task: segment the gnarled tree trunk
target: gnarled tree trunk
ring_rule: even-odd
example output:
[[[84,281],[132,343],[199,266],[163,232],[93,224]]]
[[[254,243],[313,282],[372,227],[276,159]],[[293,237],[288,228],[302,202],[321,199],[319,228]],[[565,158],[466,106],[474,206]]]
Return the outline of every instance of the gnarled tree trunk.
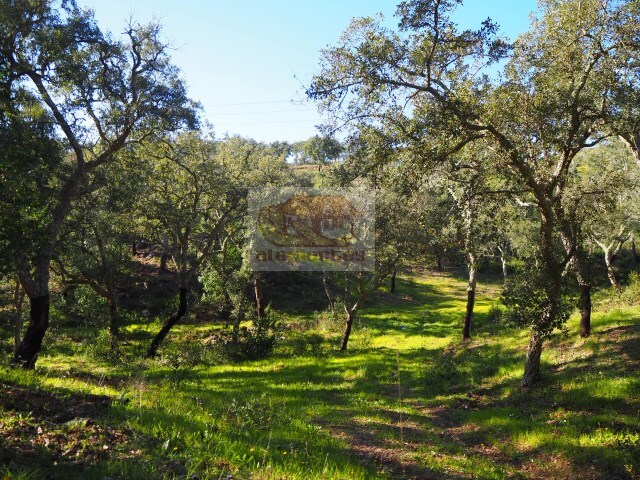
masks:
[[[16,355],[20,344],[23,325],[23,309],[25,292],[20,283],[17,277],[16,280],[14,295],[15,320],[14,329],[14,355]]]
[[[49,276],[50,256],[37,265],[33,273],[25,269],[19,272],[19,281],[29,299],[30,307],[29,321],[23,337],[15,351],[14,358],[14,363],[26,369],[33,369],[39,354],[45,334],[49,326],[50,293],[49,288]]]
[[[25,368],[30,369],[35,368],[35,364],[39,353],[41,349],[43,339],[49,325],[49,317],[50,297],[48,293],[47,294],[35,297],[29,296],[30,306],[30,316],[28,325],[25,334],[16,351],[14,358],[16,363]]]
[[[118,308],[117,298],[111,298],[108,303],[109,317],[109,332],[113,340],[120,336],[119,325],[119,321]]]
[[[322,279],[323,283],[324,290],[327,297],[330,310],[333,314],[335,311],[335,302],[329,281],[327,275],[325,271],[323,271]]]
[[[605,250],[605,262],[607,270],[607,275],[610,282],[613,287],[619,290],[622,289],[617,279],[614,267],[614,261],[616,256],[617,250],[614,254],[609,250]]]
[[[508,259],[508,255],[507,248],[499,245],[498,249],[500,253],[500,257],[501,261],[503,278],[507,280],[508,274],[508,264],[507,266]]]
[[[147,352],[147,357],[154,357],[157,353],[158,348],[172,327],[186,314],[188,307],[188,288],[182,284],[179,291],[179,304],[176,311],[163,325],[161,329],[154,338]]]
[[[591,313],[592,309],[591,294],[591,290],[592,286],[587,283],[580,285],[580,308],[581,312],[580,329],[580,333],[581,337],[588,337],[591,332]]]
[[[534,332],[531,335],[527,350],[524,374],[522,382],[522,386],[527,387],[531,386],[540,379],[540,367],[541,355],[543,347],[543,340],[541,336]]]
[[[255,275],[253,279],[254,292],[255,296],[256,304],[257,316],[260,321],[264,316],[264,306],[262,290],[261,279],[259,275]]]
[[[612,286],[619,290],[622,289],[617,279],[613,263],[617,255],[625,242],[630,238],[630,234],[627,230],[627,226],[623,225],[612,242],[608,245],[601,241],[593,234],[591,234],[592,240],[603,250],[605,263],[607,270],[607,275]]]
[[[471,253],[468,256],[468,266],[469,278],[467,292],[467,298],[466,311],[462,335],[462,340],[465,341],[471,338],[470,334],[474,316],[474,311],[476,291],[477,281],[477,269],[475,255]]]
[[[351,332],[354,318],[356,313],[351,310],[347,310],[345,314],[346,318],[345,319],[345,328],[343,336],[341,343],[340,350],[343,351],[347,349],[347,347]]]
[[[585,257],[585,253],[580,245],[577,245],[574,253],[570,261],[570,265],[573,270],[580,289],[580,293],[579,306],[581,314],[580,323],[580,333],[581,337],[588,337],[591,332],[591,315],[592,311],[591,292],[592,286],[589,277],[589,271],[588,264]],[[567,253],[571,253],[571,245],[567,238],[563,238]]]
[[[562,282],[563,270],[573,256],[574,246],[570,246],[565,262],[559,262],[556,258],[553,251],[553,241],[555,214],[547,208],[541,208],[540,246],[541,250],[540,264],[545,300],[545,306],[532,330],[527,350],[523,379],[521,383],[522,387],[530,387],[540,379],[540,365],[544,339],[551,331],[561,309]]]

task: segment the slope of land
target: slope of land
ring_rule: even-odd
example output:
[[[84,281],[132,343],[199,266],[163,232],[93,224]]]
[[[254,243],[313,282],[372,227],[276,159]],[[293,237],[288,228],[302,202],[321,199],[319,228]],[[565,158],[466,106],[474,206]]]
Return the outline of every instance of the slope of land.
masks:
[[[568,324],[568,334],[556,334],[544,355],[543,380],[535,389],[523,390],[519,386],[528,332],[499,325],[489,314],[499,292],[498,285],[480,285],[474,336],[466,345],[459,342],[465,299],[465,281],[451,275],[427,273],[403,277],[395,293],[381,292],[358,318],[348,352],[337,352],[341,323],[327,314],[285,315],[281,341],[272,358],[235,364],[223,360],[210,338],[218,326],[192,318],[172,331],[158,360],[141,360],[141,355],[162,318],[131,316],[119,351],[110,352],[105,334],[55,324],[34,373],[0,367],[0,477],[39,479],[159,479],[363,479],[367,478],[466,479],[640,479],[640,308],[597,303],[592,336],[584,341],[577,336],[576,317]],[[2,332],[4,353],[10,349],[10,330]]]

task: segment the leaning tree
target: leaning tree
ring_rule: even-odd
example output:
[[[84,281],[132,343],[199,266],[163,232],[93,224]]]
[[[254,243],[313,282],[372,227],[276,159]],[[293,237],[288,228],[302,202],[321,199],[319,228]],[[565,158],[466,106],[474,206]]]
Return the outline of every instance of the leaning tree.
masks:
[[[37,116],[43,111],[55,122],[52,136],[63,152],[50,166],[53,157],[45,159],[36,169],[52,168],[55,179],[35,186],[42,189],[42,200],[30,212],[38,218],[29,232],[37,241],[29,242],[17,237],[12,254],[12,263],[29,298],[31,308],[28,327],[15,356],[15,362],[33,369],[49,322],[49,269],[65,220],[72,209],[75,200],[104,186],[103,173],[110,168],[119,151],[160,131],[176,129],[196,122],[195,111],[176,69],[170,62],[167,45],[162,42],[159,25],[129,25],[122,39],[115,39],[99,30],[91,12],[78,8],[74,1],[17,0],[3,5],[0,15],[0,49],[1,101],[8,107],[21,111],[26,118]],[[32,177],[19,175],[11,180],[19,188],[32,182]],[[29,97],[29,109],[24,106],[24,97]]]
[[[476,30],[460,31],[451,20],[451,12],[460,0],[407,0],[398,5],[399,28],[394,32],[372,18],[354,20],[337,46],[323,51],[320,71],[307,92],[330,115],[329,127],[373,125],[395,131],[397,148],[411,148],[422,161],[436,164],[478,140],[489,143],[495,154],[489,159],[496,170],[528,192],[538,211],[540,224],[535,274],[539,279],[533,283],[542,302],[534,315],[526,320],[532,326],[522,384],[529,387],[539,378],[541,355],[544,341],[564,319],[561,291],[563,271],[575,253],[576,243],[565,214],[563,196],[571,167],[577,154],[613,134],[613,119],[639,77],[633,67],[633,43],[637,44],[637,25],[640,13],[639,2],[602,2],[594,0],[548,0],[540,2],[540,10],[529,31],[510,44],[497,35],[497,26],[488,19]],[[614,125],[626,135],[633,123],[626,116]],[[493,73],[504,60],[503,74],[498,78]],[[619,85],[631,87],[623,91]]]

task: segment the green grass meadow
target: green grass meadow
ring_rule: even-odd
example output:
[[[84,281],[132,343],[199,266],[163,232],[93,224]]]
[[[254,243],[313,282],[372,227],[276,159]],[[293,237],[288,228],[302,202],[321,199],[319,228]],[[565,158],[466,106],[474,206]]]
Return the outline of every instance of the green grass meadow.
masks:
[[[547,343],[543,358],[543,380],[529,391],[519,386],[529,332],[503,326],[490,313],[499,295],[500,283],[480,283],[472,341],[459,341],[466,298],[463,278],[430,272],[399,277],[397,292],[379,291],[357,318],[348,351],[338,352],[342,322],[323,311],[303,315],[283,314],[282,337],[273,356],[264,360],[235,363],[223,359],[209,339],[218,326],[189,318],[170,333],[157,360],[144,360],[141,355],[160,323],[160,318],[127,324],[119,350],[111,352],[106,334],[53,324],[34,373],[0,367],[0,479],[261,479],[640,479],[640,307],[623,306],[607,293],[596,295],[592,336],[586,340],[578,337],[577,315],[572,316],[566,333],[558,333]],[[2,332],[3,352],[10,352],[12,339],[9,327]]]

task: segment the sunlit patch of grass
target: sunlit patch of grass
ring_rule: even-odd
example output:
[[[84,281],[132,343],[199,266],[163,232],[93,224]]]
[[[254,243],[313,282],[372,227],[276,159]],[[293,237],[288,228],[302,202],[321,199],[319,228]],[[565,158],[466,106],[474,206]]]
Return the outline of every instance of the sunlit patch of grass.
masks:
[[[517,450],[526,452],[529,451],[534,450],[548,443],[553,441],[553,435],[548,432],[544,432],[537,430],[532,431],[527,431],[516,433],[513,437],[512,441]]]
[[[404,470],[407,477],[500,479],[530,477],[578,478],[582,468],[594,469],[590,478],[613,478],[640,474],[637,415],[640,410],[640,381],[628,371],[640,333],[636,327],[640,320],[640,307],[594,311],[592,338],[580,339],[576,335],[579,320],[575,314],[568,323],[569,337],[557,333],[545,346],[542,383],[531,391],[519,387],[529,332],[490,323],[486,315],[495,303],[499,285],[480,285],[472,341],[462,344],[459,339],[466,301],[466,281],[446,274],[401,277],[395,294],[382,294],[359,312],[347,352],[337,351],[341,323],[322,313],[286,317],[286,338],[269,359],[238,363],[204,353],[207,337],[222,324],[184,323],[173,329],[157,360],[142,359],[143,352],[162,322],[161,317],[123,327],[124,343],[113,356],[95,347],[82,329],[56,330],[34,373],[0,368],[1,380],[66,395],[70,392],[110,396],[112,405],[100,423],[130,429],[141,441],[130,446],[140,451],[141,462],[106,461],[76,478],[197,478],[316,479],[401,478]],[[290,342],[299,335],[318,344],[315,351]],[[385,449],[386,460],[376,456],[376,449]],[[19,418],[12,410],[8,418]]]
[[[422,337],[410,334],[386,334],[384,335],[376,336],[371,343],[372,348],[382,347],[399,350],[412,349],[426,349],[435,350],[444,348],[448,344],[450,343],[451,339],[447,337],[440,338],[434,337]]]

